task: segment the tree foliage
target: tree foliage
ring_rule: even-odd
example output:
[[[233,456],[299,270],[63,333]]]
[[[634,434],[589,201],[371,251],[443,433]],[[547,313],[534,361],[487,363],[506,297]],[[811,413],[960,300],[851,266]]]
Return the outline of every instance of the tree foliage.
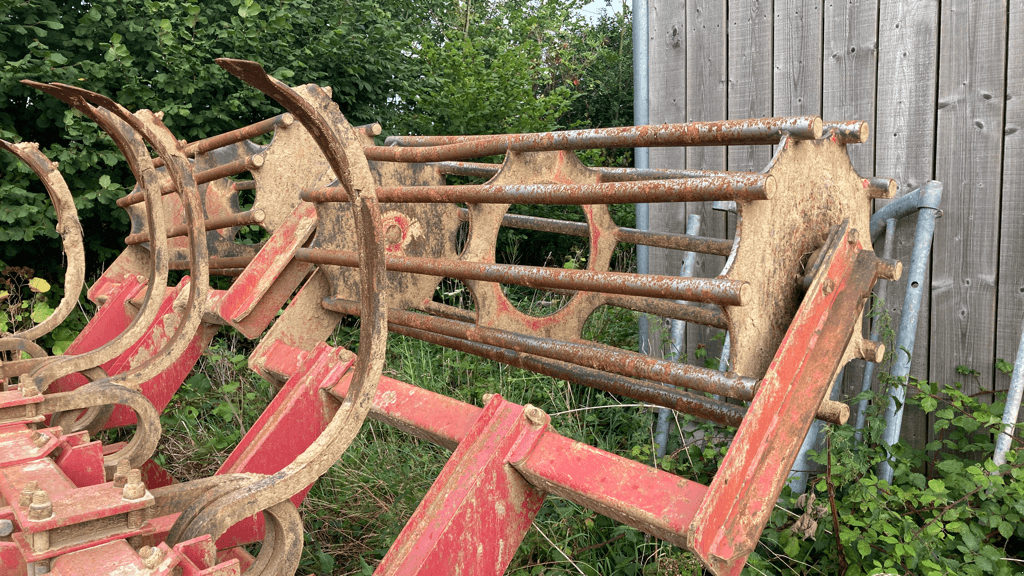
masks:
[[[66,3],[49,0],[26,0],[0,8],[0,47],[5,57],[0,69],[0,138],[39,142],[44,153],[58,164],[73,193],[85,231],[90,271],[122,249],[128,218],[113,202],[135,184],[115,145],[95,125],[60,102],[19,83],[22,79],[73,84],[110,96],[130,110],[145,108],[165,111],[164,121],[179,138],[191,141],[239,127],[279,113],[278,106],[216,66],[214,58],[229,57],[257,60],[273,75],[293,85],[310,82],[330,86],[343,112],[355,123],[380,121],[389,133],[485,133],[546,130],[566,126],[608,125],[609,118],[593,113],[605,92],[629,95],[631,72],[622,73],[622,62],[613,63],[617,76],[609,82],[609,57],[623,52],[621,27],[630,25],[621,14],[592,25],[575,14],[582,0],[565,3],[549,0],[429,0],[413,3],[396,0],[228,0],[94,0]],[[14,158],[5,154],[0,157],[0,261],[59,271],[60,261],[54,211],[36,178]],[[611,115],[629,123],[632,114]],[[587,72],[590,67],[603,76],[596,80]]]

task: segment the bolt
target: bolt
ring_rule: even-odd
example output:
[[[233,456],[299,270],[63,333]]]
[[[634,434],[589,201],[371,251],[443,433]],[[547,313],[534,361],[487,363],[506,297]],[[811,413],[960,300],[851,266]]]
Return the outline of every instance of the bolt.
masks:
[[[29,520],[38,521],[45,520],[53,516],[52,505],[48,496],[44,490],[38,490],[33,493],[31,503],[29,506]]]
[[[857,244],[859,240],[859,232],[855,229],[850,229],[848,232],[847,239],[848,243],[853,244]]]
[[[141,479],[141,471],[138,469],[131,469],[127,475],[127,481],[123,488],[122,497],[127,500],[136,500],[144,497],[146,493],[146,488]]]
[[[41,393],[32,381],[28,381],[20,384],[20,389],[23,397],[30,397],[39,395]]]
[[[482,397],[483,404],[485,405],[490,403],[492,399],[496,395],[493,393],[485,393]]]
[[[154,115],[157,119],[162,121],[166,113],[162,110],[155,112]]]
[[[139,551],[139,555],[142,559],[145,566],[149,569],[153,569],[157,567],[163,559],[164,554],[159,548],[147,546],[143,546]]]
[[[51,438],[37,430],[32,432],[32,442],[36,447],[40,448],[44,446],[48,441]]]
[[[292,125],[295,119],[293,115],[289,113],[284,113],[282,117],[281,124],[286,127]]]
[[[130,462],[125,458],[123,458],[117,462],[116,469],[113,478],[113,486],[116,488],[122,488],[126,485],[128,476],[130,469]]]
[[[260,167],[265,163],[264,155],[260,154],[253,156],[251,162],[254,167]]]
[[[332,98],[333,96],[333,90],[331,86],[325,86],[321,89],[327,94],[328,98]]]
[[[540,409],[528,403],[524,408],[525,417],[532,426],[537,427],[544,425],[544,412]]]
[[[7,537],[11,535],[14,530],[14,526],[12,521],[8,519],[0,519],[0,537]]]
[[[386,239],[389,244],[395,244],[399,242],[402,238],[402,230],[400,226],[396,224],[392,224],[386,231]]]
[[[38,489],[38,484],[36,480],[28,481],[22,490],[19,499],[19,504],[22,506],[28,506],[31,504],[33,495]]]
[[[50,546],[49,532],[44,530],[32,534],[31,539],[31,545],[33,552],[38,553],[46,552]],[[48,571],[39,572],[37,564],[37,574],[46,574]],[[44,567],[46,567],[45,560],[44,563],[39,563]]]
[[[835,284],[834,280],[830,279],[825,279],[822,285],[822,292],[825,296],[829,294],[835,289]]]

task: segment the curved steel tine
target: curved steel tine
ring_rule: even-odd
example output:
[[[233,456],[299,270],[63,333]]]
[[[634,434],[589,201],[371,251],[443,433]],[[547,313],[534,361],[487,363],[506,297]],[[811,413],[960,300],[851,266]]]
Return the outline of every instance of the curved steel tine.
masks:
[[[311,134],[349,194],[357,225],[362,306],[359,354],[355,364],[351,391],[318,440],[280,472],[256,481],[221,498],[191,519],[179,518],[179,522],[187,525],[177,527],[186,538],[204,534],[218,535],[241,519],[266,509],[288,498],[318,478],[338,459],[354,438],[367,414],[382,371],[386,331],[386,297],[383,244],[379,229],[380,215],[375,196],[375,185],[359,141],[350,133],[348,123],[333,127],[325,117],[285,84],[269,76],[258,63],[218,58],[217,63],[229,72],[273,98],[295,116]]]
[[[72,195],[65,181],[56,167],[39,149],[37,144],[24,142],[16,144],[0,139],[0,147],[14,155],[31,168],[43,183],[54,206],[57,218],[56,230],[61,235],[63,248],[67,258],[67,266],[64,282],[64,294],[58,306],[47,319],[33,327],[4,337],[17,337],[29,340],[34,340],[48,333],[66,319],[77,303],[84,284],[85,274],[85,259],[82,228],[80,224]]]
[[[45,391],[55,379],[101,365],[117,357],[138,341],[156,318],[167,288],[167,255],[166,222],[160,193],[159,177],[140,134],[110,111],[92,106],[78,88],[24,81],[23,83],[49,94],[84,113],[110,135],[126,159],[146,197],[147,226],[152,230],[149,255],[151,264],[146,293],[136,316],[122,333],[97,349],[79,355],[57,358],[30,373],[32,384],[40,391]]]
[[[189,287],[189,295],[183,316],[172,335],[161,350],[142,364],[127,372],[109,377],[106,381],[127,385],[138,384],[154,377],[175,361],[186,348],[201,324],[203,311],[209,294],[209,264],[203,206],[194,178],[192,165],[184,154],[178,141],[154,113],[145,109],[133,114],[108,97],[83,89],[62,84],[50,84],[55,89],[106,109],[130,127],[155,149],[164,162],[167,171],[183,202],[188,232],[192,278]],[[155,202],[162,203],[159,188],[155,188]],[[162,228],[158,234],[150,236],[166,236],[166,229]],[[166,259],[159,263],[155,257],[153,262],[166,267]],[[152,166],[152,160],[146,155],[147,166]]]

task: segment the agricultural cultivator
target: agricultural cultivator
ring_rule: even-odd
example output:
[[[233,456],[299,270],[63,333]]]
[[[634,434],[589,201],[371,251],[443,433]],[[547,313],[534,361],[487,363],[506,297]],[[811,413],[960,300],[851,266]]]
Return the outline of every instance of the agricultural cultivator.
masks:
[[[132,218],[126,248],[87,291],[99,310],[64,355],[50,356],[33,342],[69,314],[85,279],[82,237],[70,192],[53,164],[31,144],[2,144],[36,171],[54,201],[68,261],[65,300],[45,323],[0,339],[10,358],[0,364],[6,386],[0,397],[0,574],[167,575],[293,574],[299,564],[304,532],[296,506],[372,418],[453,450],[449,461],[377,569],[376,574],[503,574],[547,495],[556,495],[695,553],[714,574],[739,574],[760,536],[812,421],[845,422],[849,408],[826,397],[834,377],[851,358],[879,361],[883,346],[860,336],[863,307],[877,278],[896,279],[900,265],[875,258],[868,233],[872,199],[892,196],[892,180],[860,177],[850,165],[845,145],[864,141],[868,128],[863,122],[824,123],[814,116],[489,136],[390,137],[384,146],[373,145],[380,126],[351,126],[321,86],[287,87],[250,61],[218,60],[222,68],[281,103],[285,114],[192,144],[177,140],[152,111],[130,112],[102,95],[67,85],[27,82],[90,117],[114,139],[137,179],[136,189],[117,202]],[[737,428],[713,481],[704,485],[567,438],[553,429],[543,406],[519,405],[490,393],[479,408],[381,375],[390,331]],[[278,388],[276,396],[213,477],[178,483],[152,460],[161,434],[160,413],[223,325],[258,341],[248,366]],[[728,373],[651,357],[582,338],[584,321],[600,306],[618,307],[728,330],[731,342]],[[573,150],[614,147],[738,145],[777,145],[771,164],[759,173],[585,167]],[[736,201],[737,222],[734,240],[618,227],[608,213],[610,203]],[[589,248],[585,270],[496,263],[496,242],[501,228],[539,230],[585,238]],[[725,267],[715,279],[644,275],[609,270],[617,242],[728,256]],[[501,285],[525,286],[571,297],[554,313],[540,316],[516,308]],[[585,223],[510,214],[515,204],[573,205],[585,212]],[[345,316],[360,317],[358,353],[326,343]],[[434,300],[443,277],[465,283],[473,302],[460,308]],[[130,442],[107,445],[91,440],[100,430],[133,426]],[[270,237],[256,246],[234,242],[239,226],[264,227]],[[485,184],[446,185],[446,174],[488,178]],[[256,196],[252,209],[242,211],[237,197],[246,189]],[[212,289],[210,274],[231,277],[230,288]],[[504,153],[502,164],[467,161]],[[255,559],[241,546],[262,542]],[[173,269],[189,274],[168,286]],[[267,146],[249,139],[272,133]]]

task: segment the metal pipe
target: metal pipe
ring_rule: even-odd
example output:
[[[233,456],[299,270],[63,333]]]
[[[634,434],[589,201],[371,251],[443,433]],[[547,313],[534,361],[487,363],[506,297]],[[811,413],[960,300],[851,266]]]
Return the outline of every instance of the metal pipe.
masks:
[[[634,379],[574,364],[521,353],[508,349],[451,337],[427,331],[396,325],[390,328],[393,333],[415,338],[452,349],[495,360],[511,366],[524,369],[547,376],[660,406],[664,406],[727,426],[739,426],[745,412],[744,408],[657,383]]]
[[[601,173],[601,180],[605,182],[690,178],[698,178],[727,175],[729,172],[717,171],[670,169],[645,169],[626,167],[590,167],[590,169]],[[502,164],[454,161],[446,162],[429,163],[436,166],[442,174],[489,178],[497,174]]]
[[[208,259],[209,265],[209,269],[241,269],[246,267],[252,260],[254,256],[241,256],[239,257],[213,257]],[[168,270],[189,270],[191,266],[189,260],[173,260],[168,262]]]
[[[529,204],[561,205],[704,201],[720,199],[763,200],[772,198],[776,184],[774,176],[754,173],[731,173],[722,177],[590,184],[535,184],[377,187],[375,192],[379,202],[410,203]],[[334,186],[300,191],[301,200],[309,202],[348,202],[348,195],[343,187]]]
[[[668,439],[670,410],[662,407],[658,412],[655,440],[657,459],[665,457]],[[672,320],[670,333],[671,337],[671,359],[678,362],[683,346],[683,335],[685,323],[679,320]],[[685,252],[679,276],[691,278],[696,257],[695,252]],[[700,214],[692,214],[687,217],[686,235],[696,236],[700,231],[701,218]],[[678,304],[687,304],[685,301]]]
[[[204,220],[205,231],[210,231],[262,223],[266,217],[263,209],[257,209]],[[125,243],[131,245],[149,242],[149,235],[147,231],[126,236]],[[178,225],[169,229],[167,233],[168,238],[185,236],[188,231],[186,225]]]
[[[909,355],[914,348],[924,278],[931,250],[932,239],[942,193],[942,182],[930,181],[922,186],[918,193],[918,217],[907,286],[897,335],[892,372],[895,387],[886,411],[886,428],[881,439],[888,445],[895,445],[900,437],[903,413],[902,409],[906,395],[906,380],[910,371],[911,359]],[[893,470],[886,460],[878,465],[878,477],[891,483]],[[883,212],[902,198],[881,209],[875,216]],[[898,213],[896,208],[886,214],[886,219],[893,217],[888,215]],[[875,227],[873,216],[871,228],[873,233]]]
[[[618,241],[647,246],[717,255],[728,256],[733,246],[733,241],[715,238],[678,234],[643,231],[631,228],[617,228],[614,233]],[[575,222],[514,214],[505,214],[501,223],[502,227],[532,230],[586,238],[590,236],[590,228],[586,222]],[[458,217],[464,221],[470,221],[469,209],[459,208]]]
[[[552,151],[602,148],[739,145],[764,145],[777,144],[784,134],[797,139],[816,139],[822,136],[822,120],[816,116],[787,117],[649,125],[645,124],[632,126],[537,133],[509,134],[478,136],[391,136],[384,146],[363,147],[367,160],[420,163],[465,160],[515,151]],[[425,146],[402,146],[394,144],[426,141],[438,144]],[[641,170],[648,167],[637,165]]]
[[[750,286],[746,282],[722,279],[684,278],[654,275],[643,276],[631,273],[553,268],[412,257],[388,254],[386,258],[387,270],[443,277],[518,285],[534,288],[572,290],[696,301],[728,306],[743,306],[749,295]],[[295,259],[316,264],[358,268],[358,253],[347,251],[301,248],[296,251]]]
[[[833,135],[839,143],[845,144],[862,143],[867,142],[870,132],[868,123],[864,121],[842,121],[838,122],[823,122],[823,133],[831,130]]]
[[[993,461],[997,465],[1002,465],[1006,463],[1006,455],[1009,450],[1014,433],[1022,398],[1024,394],[1024,322],[1022,322],[1022,333],[1020,341],[1002,418],[1003,427],[996,439]]]
[[[758,383],[755,379],[727,375],[710,369],[654,358],[634,352],[579,341],[573,342],[531,336],[398,309],[388,309],[388,326],[402,326],[559,361],[634,378],[654,381],[695,391],[713,393],[744,400],[752,399]],[[346,314],[359,315],[358,302],[331,299],[323,303],[323,307]]]
[[[808,450],[817,447],[822,421],[815,418],[804,438],[795,460],[791,468],[791,474],[788,483],[793,494],[803,493],[806,489],[810,463],[808,457]],[[841,384],[843,377],[843,370],[840,370],[839,374],[832,384],[828,400],[833,402],[837,402],[841,389]]]
[[[294,122],[294,116],[289,113],[284,113],[274,117],[234,130],[201,140],[186,144],[183,149],[185,156],[190,157],[262,135],[275,129],[278,125],[289,126]],[[156,167],[164,166],[163,158],[156,158],[153,162]]]
[[[194,175],[196,185],[204,184],[222,178],[232,176],[258,168],[264,164],[264,158],[262,154],[257,154],[199,172]],[[118,206],[123,208],[144,202],[144,194],[139,190],[120,198],[115,202]],[[176,190],[172,182],[168,182],[160,188],[160,195],[168,195]]]
[[[891,218],[886,221],[885,238],[883,246],[883,258],[890,260],[893,252],[896,223],[896,219]],[[860,400],[858,406],[857,419],[855,425],[855,441],[860,442],[862,438],[862,431],[866,422],[866,413],[868,402],[865,398]],[[861,393],[870,390],[874,375],[875,363],[865,362]],[[872,327],[869,340],[877,341],[879,337],[880,318],[875,318],[872,322]],[[882,294],[888,282],[885,278],[879,278],[876,284],[876,293]]]

